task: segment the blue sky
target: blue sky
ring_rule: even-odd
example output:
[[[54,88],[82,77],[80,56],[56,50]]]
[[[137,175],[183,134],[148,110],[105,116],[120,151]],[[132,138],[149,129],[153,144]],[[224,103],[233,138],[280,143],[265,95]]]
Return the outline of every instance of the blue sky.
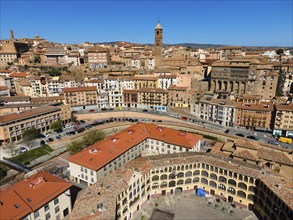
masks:
[[[93,42],[124,41],[139,43],[153,43],[154,39],[153,35],[156,24],[159,18],[163,28],[163,43],[204,43],[249,46],[293,46],[292,1],[254,1],[250,0],[242,1],[233,0],[227,1],[198,1],[194,0],[188,1],[157,1],[153,0],[145,1],[80,1],[71,1],[67,0],[53,1],[44,0],[26,1],[1,0],[0,26],[1,26],[0,39],[9,38],[9,29],[13,29],[16,38],[27,37],[32,37],[36,34],[50,41],[65,43],[81,43],[87,41]]]

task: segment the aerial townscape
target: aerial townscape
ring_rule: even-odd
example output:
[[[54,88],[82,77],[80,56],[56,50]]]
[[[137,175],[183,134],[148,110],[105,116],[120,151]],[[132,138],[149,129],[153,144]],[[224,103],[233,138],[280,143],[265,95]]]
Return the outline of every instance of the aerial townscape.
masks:
[[[270,47],[185,44],[164,44],[164,31],[163,21],[154,23],[152,44],[141,44],[121,41],[100,43],[87,42],[75,44],[54,42],[37,35],[32,38],[17,38],[17,30],[10,30],[10,39],[2,39],[0,46],[0,185],[0,219],[44,220],[55,219],[107,219],[136,220],[209,219],[273,219],[288,220],[293,218],[293,47]]]

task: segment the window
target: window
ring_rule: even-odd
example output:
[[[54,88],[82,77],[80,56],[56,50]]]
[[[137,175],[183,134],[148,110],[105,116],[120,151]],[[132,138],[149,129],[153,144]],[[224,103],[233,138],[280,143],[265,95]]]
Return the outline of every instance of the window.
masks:
[[[34,218],[38,218],[39,216],[39,211],[36,211],[34,214]]]
[[[44,207],[45,211],[48,211],[49,209],[49,204],[46,204]]]
[[[67,208],[63,210],[63,215],[64,217],[68,215],[69,213],[69,212],[68,208]]]
[[[81,172],[83,172],[83,167],[80,167]]]
[[[57,214],[60,210],[59,206],[55,207],[55,214]]]
[[[93,171],[91,169],[90,174],[93,175]]]
[[[59,199],[57,198],[55,199],[54,200],[54,205],[58,204],[59,203]]]
[[[45,216],[46,220],[49,220],[51,217],[50,213],[47,213]]]

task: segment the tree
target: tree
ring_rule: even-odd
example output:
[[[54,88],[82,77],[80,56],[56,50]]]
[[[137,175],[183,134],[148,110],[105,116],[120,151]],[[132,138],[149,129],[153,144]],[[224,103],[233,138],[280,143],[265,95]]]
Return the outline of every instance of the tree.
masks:
[[[59,121],[52,122],[50,126],[52,130],[57,131],[62,131],[62,121],[61,120],[57,120]]]
[[[77,121],[77,117],[72,113],[71,114],[71,120],[72,122],[76,122]]]
[[[283,92],[285,82],[286,78],[285,73],[283,70],[280,70],[278,80],[277,87],[276,96],[282,96],[284,95]]]
[[[75,153],[79,152],[84,149],[84,145],[82,141],[72,141],[67,147],[67,148],[70,152]]]
[[[276,53],[279,55],[283,53],[284,52],[283,49],[279,48],[280,49],[276,50]]]
[[[34,127],[30,128],[29,128],[25,130],[24,130],[22,134],[23,140],[27,145],[30,149],[31,147],[32,141],[39,136],[39,131]]]
[[[91,131],[89,131],[83,138],[83,142],[85,145],[86,146],[92,145],[104,139],[105,139],[106,136],[104,132],[103,131],[93,130]]]
[[[33,58],[33,63],[41,63],[41,60],[40,55],[34,55]]]

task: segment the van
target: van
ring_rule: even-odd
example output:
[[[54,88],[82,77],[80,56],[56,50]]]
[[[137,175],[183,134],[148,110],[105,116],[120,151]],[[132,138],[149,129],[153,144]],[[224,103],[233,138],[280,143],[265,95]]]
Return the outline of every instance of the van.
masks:
[[[283,137],[279,137],[278,141],[285,143],[291,144],[292,143],[292,139],[291,138]]]

